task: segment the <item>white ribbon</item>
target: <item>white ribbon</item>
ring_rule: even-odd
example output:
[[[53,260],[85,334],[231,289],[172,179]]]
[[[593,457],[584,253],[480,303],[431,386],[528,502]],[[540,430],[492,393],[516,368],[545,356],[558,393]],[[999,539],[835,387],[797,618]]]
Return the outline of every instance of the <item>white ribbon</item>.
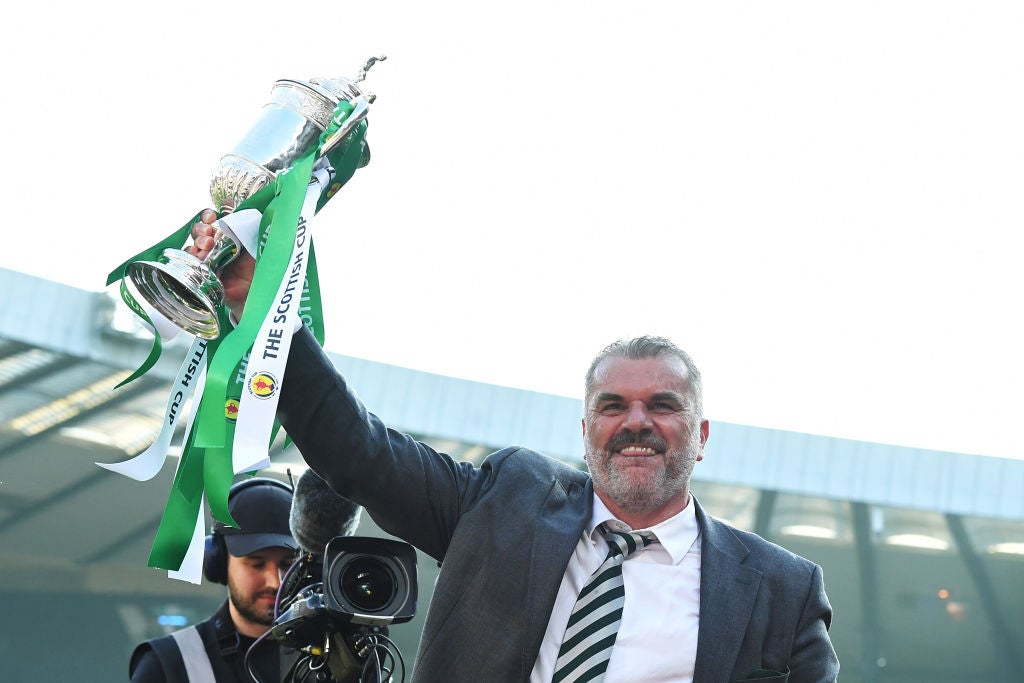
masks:
[[[101,467],[139,481],[147,481],[155,476],[162,468],[168,454],[175,427],[175,422],[182,413],[185,405],[193,395],[201,395],[201,389],[197,394],[195,389],[205,381],[206,355],[207,340],[195,338],[177,374],[168,397],[161,431],[153,443],[143,452],[129,460],[117,463],[95,463]],[[197,401],[193,401],[188,427],[185,431],[184,438],[188,436]]]
[[[235,242],[239,244],[251,255],[256,257],[258,249],[259,228],[262,216],[261,212],[255,209],[246,209],[228,214],[213,223],[218,229],[235,238]]]
[[[270,464],[268,452],[293,332],[302,324],[299,314],[300,303],[304,288],[311,238],[309,221],[313,216],[322,191],[329,184],[332,174],[329,168],[322,167],[314,170],[301,211],[289,267],[281,283],[272,307],[266,317],[256,338],[246,366],[245,384],[241,396],[233,444],[233,469],[236,474],[263,468]]]
[[[188,549],[178,570],[168,570],[168,578],[185,581],[198,585],[202,583],[203,563],[205,552],[205,516],[203,503],[201,503],[192,538]]]
[[[158,334],[162,341],[168,341],[176,337],[181,331],[181,329],[160,312],[147,304],[143,304],[144,308],[152,323],[155,333]],[[136,296],[136,301],[140,298]]]

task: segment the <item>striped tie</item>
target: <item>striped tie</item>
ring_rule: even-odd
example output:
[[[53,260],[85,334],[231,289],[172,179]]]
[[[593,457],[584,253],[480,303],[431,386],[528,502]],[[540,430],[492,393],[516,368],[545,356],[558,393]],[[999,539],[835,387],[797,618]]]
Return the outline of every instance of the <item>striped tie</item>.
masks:
[[[624,600],[624,586],[622,576],[622,562],[638,550],[657,540],[649,531],[628,533],[611,531],[603,523],[600,528],[609,546],[609,554],[583,587],[570,616],[556,663],[552,683],[568,682],[601,681],[606,671],[621,619]]]

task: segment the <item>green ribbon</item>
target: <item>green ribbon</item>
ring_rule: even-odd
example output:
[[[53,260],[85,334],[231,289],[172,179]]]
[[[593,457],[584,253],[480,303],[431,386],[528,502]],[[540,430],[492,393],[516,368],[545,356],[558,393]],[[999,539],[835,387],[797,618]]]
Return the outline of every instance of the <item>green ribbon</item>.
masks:
[[[228,438],[227,423],[223,417],[228,381],[233,378],[239,361],[251,348],[266,316],[274,304],[279,286],[287,271],[295,239],[297,225],[314,161],[314,150],[295,162],[294,166],[277,177],[277,193],[264,210],[260,228],[261,244],[266,236],[265,243],[258,257],[253,283],[239,324],[225,336],[216,354],[211,358],[204,390],[195,425],[196,434],[195,445],[207,450],[204,465],[205,488],[212,515],[225,524],[238,526],[228,512],[227,499],[233,476],[231,442]]]
[[[206,382],[200,401],[191,433],[186,442],[149,558],[148,566],[178,570],[191,542],[197,517],[201,514],[204,490],[214,518],[231,526],[238,526],[228,511],[227,498],[234,475],[232,464],[233,419],[226,417],[229,400],[239,398],[248,355],[265,317],[274,303],[279,286],[288,269],[302,206],[313,167],[324,144],[343,125],[353,106],[342,101],[335,110],[330,127],[320,136],[319,144],[294,162],[271,183],[236,207],[238,211],[253,207],[262,213],[254,279],[241,320],[232,330],[226,306],[217,313],[225,334],[207,344],[208,364]],[[167,248],[181,248],[201,212],[173,234],[121,264],[108,277],[107,285],[121,279],[121,295],[126,304],[155,330],[154,346],[146,360],[123,384],[132,381],[152,368],[161,354],[161,341],[150,319],[126,287],[125,279],[129,266],[137,260],[154,260]],[[345,141],[333,148],[327,157],[336,174],[329,187],[323,190],[315,208],[317,213],[369,158],[365,138],[366,120],[358,123]],[[311,245],[299,313],[321,346],[324,342],[322,303],[314,252]],[[275,420],[273,435],[281,428]]]

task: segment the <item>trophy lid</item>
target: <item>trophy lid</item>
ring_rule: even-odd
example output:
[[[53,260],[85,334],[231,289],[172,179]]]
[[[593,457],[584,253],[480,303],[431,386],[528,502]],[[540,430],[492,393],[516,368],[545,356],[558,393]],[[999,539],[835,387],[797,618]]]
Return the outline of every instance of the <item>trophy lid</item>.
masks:
[[[351,101],[363,94],[351,79],[342,78],[330,79],[313,78],[307,81],[295,79],[278,79],[273,87],[296,88],[309,92],[334,108],[340,101]]]
[[[334,98],[335,102],[342,101],[351,101],[364,94],[355,81],[343,77],[326,79],[324,78],[316,78],[310,79],[310,84]]]
[[[292,79],[279,79],[275,85],[279,84],[292,87],[297,86],[311,91],[330,102],[335,106],[341,101],[351,102],[365,95],[371,103],[375,100],[374,96],[363,92],[359,85],[365,78],[368,71],[376,62],[385,60],[386,56],[382,55],[378,57],[370,57],[353,80],[345,77],[329,78],[312,78],[307,81],[303,81]]]

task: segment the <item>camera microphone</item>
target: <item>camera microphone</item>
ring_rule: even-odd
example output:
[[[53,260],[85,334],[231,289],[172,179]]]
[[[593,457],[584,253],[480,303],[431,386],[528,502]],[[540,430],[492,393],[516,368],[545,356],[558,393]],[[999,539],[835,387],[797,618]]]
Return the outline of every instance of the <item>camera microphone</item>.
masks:
[[[310,469],[305,471],[299,478],[296,484],[289,519],[289,528],[298,545],[305,552],[323,556],[327,544],[337,536],[353,536],[358,526],[362,507],[334,492],[323,479]]]

